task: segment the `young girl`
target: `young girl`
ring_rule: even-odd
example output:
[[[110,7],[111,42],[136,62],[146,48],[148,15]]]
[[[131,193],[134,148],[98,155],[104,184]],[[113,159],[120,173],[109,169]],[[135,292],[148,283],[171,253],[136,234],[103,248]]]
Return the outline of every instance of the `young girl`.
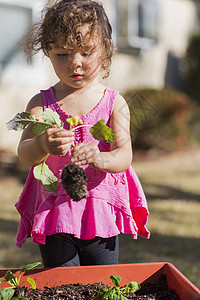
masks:
[[[139,235],[148,238],[149,233],[145,226],[147,222],[148,211],[145,197],[139,181],[131,166],[132,158],[132,152],[129,128],[130,124],[129,109],[123,97],[116,91],[104,86],[97,76],[102,72],[107,78],[114,48],[111,36],[112,29],[102,5],[92,0],[59,0],[47,9],[41,24],[27,42],[26,47],[27,52],[43,50],[44,54],[49,57],[59,81],[47,90],[43,90],[32,98],[27,105],[27,111],[35,115],[40,121],[44,109],[48,107],[57,112],[64,124],[64,129],[51,128],[41,135],[33,136],[31,125],[24,130],[18,148],[18,154],[20,159],[24,164],[32,166],[29,173],[24,189],[16,206],[21,216],[17,237],[17,246],[21,247],[27,237],[32,237],[34,242],[39,245],[43,261],[45,267],[51,267],[81,265],[112,264],[118,263],[118,236],[120,232],[130,234],[135,238]],[[72,162],[84,169],[88,177],[87,184],[89,196],[77,202],[73,201],[64,190],[60,179],[64,166]],[[88,127],[76,128],[74,135],[69,129],[69,125],[65,120],[72,116],[79,116],[85,124],[95,124],[99,119],[104,119],[106,124],[115,131],[115,141],[110,144],[105,141],[97,141],[90,135]],[[48,153],[50,154],[46,162],[59,180],[56,196],[44,189],[41,183],[33,177],[33,166],[41,162]]]

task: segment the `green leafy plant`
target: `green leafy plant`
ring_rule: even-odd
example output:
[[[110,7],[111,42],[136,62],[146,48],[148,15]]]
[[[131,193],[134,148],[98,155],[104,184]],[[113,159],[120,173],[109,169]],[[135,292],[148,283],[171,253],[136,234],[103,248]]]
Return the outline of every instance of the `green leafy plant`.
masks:
[[[133,148],[137,150],[147,151],[151,149],[169,151],[192,145],[199,145],[200,140],[199,129],[200,121],[199,117],[200,111],[200,107],[190,98],[185,93],[168,88],[162,89],[156,89],[145,88],[141,89],[128,89],[123,95],[129,105],[131,120],[131,136]]]
[[[130,282],[124,287],[120,287],[121,276],[117,276],[111,275],[110,278],[115,286],[114,287],[104,288],[99,291],[97,296],[93,297],[92,300],[99,300],[103,299],[108,300],[129,300],[123,295],[129,293],[134,293],[141,288],[140,284],[139,284],[136,282]]]
[[[55,127],[62,129],[63,125],[58,114],[50,108],[46,108],[43,113],[42,117],[43,121],[37,120],[35,116],[28,112],[19,113],[11,120],[6,124],[8,130],[15,130],[17,131],[25,129],[28,125],[33,124],[32,132],[35,136],[43,133],[49,128]],[[95,125],[87,124],[83,124],[81,118],[74,116],[66,120],[70,125],[70,130],[72,131],[80,127],[90,126],[90,132],[96,140],[105,140],[109,143],[114,142],[114,133],[112,129],[105,125],[105,120],[99,120]],[[34,176],[37,180],[41,182],[45,189],[55,195],[58,187],[58,179],[49,168],[46,162],[47,159],[50,154],[48,154],[41,163],[34,167],[33,172]]]
[[[199,106],[200,104],[200,36],[199,29],[198,31],[194,33],[189,37],[188,44],[185,54],[185,57],[182,58],[181,63],[181,72],[180,74],[183,81],[183,86],[185,90],[186,93],[195,100]]]
[[[0,300],[8,300],[12,299],[15,300],[19,298],[13,296],[15,292],[15,289],[19,288],[20,286],[26,282],[28,282],[29,283],[31,288],[34,289],[36,288],[36,284],[34,280],[33,279],[29,277],[24,281],[20,283],[22,273],[27,271],[32,270],[40,266],[41,264],[41,262],[35,262],[35,263],[27,265],[20,270],[20,273],[18,279],[17,277],[13,275],[12,271],[8,270],[3,278],[0,279],[0,284],[4,282],[11,285],[11,287],[4,288],[0,290]],[[25,300],[28,298],[23,298],[23,300]]]

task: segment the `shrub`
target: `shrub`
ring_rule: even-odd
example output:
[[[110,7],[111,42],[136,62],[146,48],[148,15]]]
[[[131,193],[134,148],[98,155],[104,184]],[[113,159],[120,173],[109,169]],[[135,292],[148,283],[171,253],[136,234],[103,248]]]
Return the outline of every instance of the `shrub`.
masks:
[[[156,148],[164,150],[170,150],[186,146],[192,143],[200,142],[199,131],[198,129],[200,124],[199,117],[200,107],[185,94],[171,89],[164,89],[160,90],[150,89],[142,89],[140,90],[128,90],[123,94],[129,106],[131,117],[131,136],[134,149],[148,150],[152,148]]]
[[[194,99],[199,105],[200,103],[200,33],[194,33],[189,40],[188,45],[186,52],[185,58],[183,59],[182,66],[182,75],[186,93]]]

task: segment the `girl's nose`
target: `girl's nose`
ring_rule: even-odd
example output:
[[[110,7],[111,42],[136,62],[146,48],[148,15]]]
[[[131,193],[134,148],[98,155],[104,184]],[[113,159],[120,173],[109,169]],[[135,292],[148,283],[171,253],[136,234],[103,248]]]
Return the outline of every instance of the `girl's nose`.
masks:
[[[78,68],[82,66],[82,55],[79,53],[75,53],[72,58],[71,60],[71,64],[70,65],[75,68]]]

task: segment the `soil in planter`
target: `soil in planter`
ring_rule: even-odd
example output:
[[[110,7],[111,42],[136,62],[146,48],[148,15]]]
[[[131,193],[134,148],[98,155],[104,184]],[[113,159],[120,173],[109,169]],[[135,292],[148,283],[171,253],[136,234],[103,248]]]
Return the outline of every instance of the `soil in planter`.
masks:
[[[105,287],[108,288],[108,285],[106,285],[102,282],[98,283],[84,285],[80,283],[74,284],[68,284],[50,288],[51,287],[47,287],[43,290],[38,289],[32,290],[26,287],[22,287],[17,290],[15,294],[19,299],[26,297],[29,299],[40,299],[45,300],[49,299],[56,300],[68,299],[66,300],[76,299],[89,300],[95,296],[96,296],[99,290]],[[146,300],[150,298],[154,300],[180,300],[180,297],[176,294],[174,290],[168,288],[167,279],[165,275],[161,275],[161,276],[157,282],[153,284],[147,283],[141,285],[141,289],[134,294],[123,294],[129,299],[142,300]]]

